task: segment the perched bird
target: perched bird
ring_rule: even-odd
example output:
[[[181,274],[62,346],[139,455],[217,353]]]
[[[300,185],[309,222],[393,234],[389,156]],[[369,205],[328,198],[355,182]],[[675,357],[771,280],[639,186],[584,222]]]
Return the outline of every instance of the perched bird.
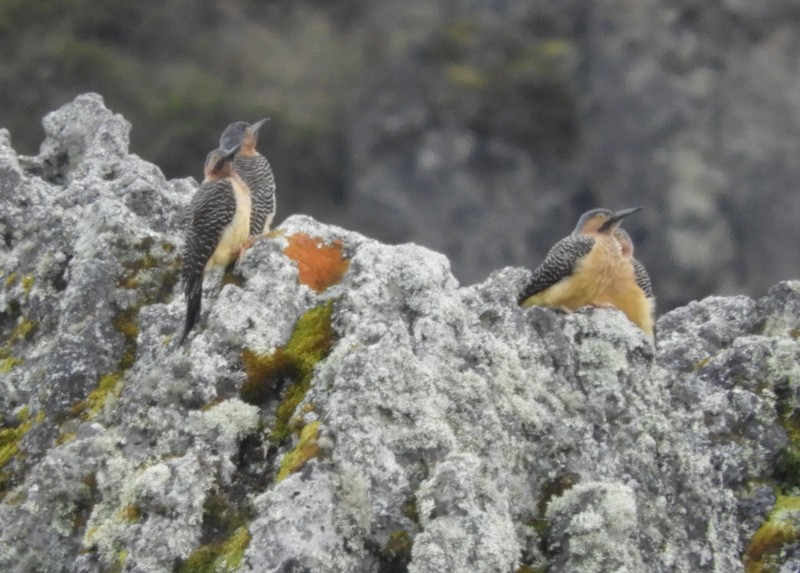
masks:
[[[240,148],[236,146],[230,150],[216,149],[208,154],[205,165],[205,178],[189,204],[186,237],[182,260],[182,278],[184,282],[187,305],[185,326],[179,344],[183,344],[188,334],[195,324],[200,314],[204,272],[216,265],[225,267],[236,260],[249,237],[251,213],[251,198],[249,189],[233,169],[233,158]]]
[[[532,278],[523,290],[518,301],[525,308],[535,305],[557,307],[572,311],[589,304],[604,290],[620,266],[624,264],[621,246],[612,234],[622,219],[642,209],[638,207],[616,212],[605,209],[593,209],[582,215],[571,235],[557,242],[550,250],[541,264],[534,270]]]
[[[613,273],[607,286],[591,301],[592,305],[613,307],[622,311],[629,319],[640,327],[643,331],[652,336],[654,332],[654,324],[653,317],[655,309],[655,301],[649,276],[643,264],[633,257],[634,247],[631,239],[627,232],[618,227],[612,233],[613,238],[619,243],[623,262]]]
[[[250,188],[252,196],[252,208],[250,224],[250,236],[255,237],[267,233],[274,217],[276,208],[275,181],[272,169],[268,160],[256,150],[256,146],[260,129],[268,119],[264,119],[251,125],[243,121],[238,121],[227,126],[220,137],[220,147],[226,150],[241,144],[240,149],[234,160],[234,166],[237,172]]]
[[[655,306],[655,298],[650,277],[648,272],[645,267],[638,259],[634,258],[634,246],[631,238],[627,232],[618,226],[613,233],[614,238],[619,242],[622,249],[622,254],[624,258],[629,258],[633,266],[637,284],[644,293],[647,298],[651,300],[654,308]]]

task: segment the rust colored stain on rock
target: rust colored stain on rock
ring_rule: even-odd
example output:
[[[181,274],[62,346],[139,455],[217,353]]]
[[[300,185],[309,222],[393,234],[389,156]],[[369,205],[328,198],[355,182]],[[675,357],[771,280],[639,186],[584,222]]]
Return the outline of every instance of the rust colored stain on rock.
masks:
[[[300,283],[320,292],[339,282],[349,267],[349,261],[342,256],[343,244],[338,239],[328,246],[319,238],[310,236],[304,233],[296,233],[288,237],[289,245],[284,249],[284,253],[297,263]]]

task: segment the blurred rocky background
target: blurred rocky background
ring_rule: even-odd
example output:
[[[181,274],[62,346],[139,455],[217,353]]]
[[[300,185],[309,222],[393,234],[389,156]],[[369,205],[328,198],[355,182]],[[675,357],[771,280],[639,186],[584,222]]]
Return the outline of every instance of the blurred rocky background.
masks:
[[[160,166],[168,178],[201,175],[202,160],[227,122],[272,117],[260,146],[274,166],[279,187],[278,220],[298,211],[394,243],[413,241],[447,254],[462,284],[480,282],[493,270],[507,265],[535,267],[555,240],[567,234],[582,211],[599,205],[617,209],[641,204],[647,209],[628,222],[640,257],[651,270],[662,311],[711,293],[761,295],[779,279],[796,277],[800,259],[800,195],[794,189],[800,174],[800,3],[791,0],[702,2],[698,0],[532,1],[411,0],[404,2],[354,0],[122,1],[57,0],[45,3],[4,0],[0,5],[0,126],[10,129],[14,147],[21,153],[36,154],[44,136],[38,120],[47,112],[90,90],[132,122],[131,151]]]

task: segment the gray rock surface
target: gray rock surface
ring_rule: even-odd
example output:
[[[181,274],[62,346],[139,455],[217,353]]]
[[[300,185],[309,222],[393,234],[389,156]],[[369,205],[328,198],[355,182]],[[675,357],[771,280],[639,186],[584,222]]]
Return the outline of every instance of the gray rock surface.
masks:
[[[778,499],[797,493],[797,477],[785,466],[794,448],[784,427],[800,409],[800,282],[781,282],[763,298],[711,297],[661,316],[656,345],[615,310],[591,309],[569,314],[543,308],[519,309],[515,298],[530,271],[505,267],[474,286],[460,287],[445,256],[414,244],[391,246],[301,215],[287,218],[276,237],[261,240],[242,256],[233,282],[209,275],[203,318],[183,349],[173,347],[185,307],[177,279],[180,214],[197,182],[165,180],[157,168],[127,153],[128,122],[107,110],[97,95],[85,95],[45,118],[47,137],[37,157],[17,157],[5,132],[0,132],[1,247],[0,313],[0,570],[97,572],[238,571],[269,572],[501,572],[694,571],[744,571],[742,556]],[[286,255],[300,233],[322,240],[307,256],[318,257],[340,245],[349,265],[341,280],[309,289],[300,258]],[[786,569],[798,559],[779,547],[765,556]]]

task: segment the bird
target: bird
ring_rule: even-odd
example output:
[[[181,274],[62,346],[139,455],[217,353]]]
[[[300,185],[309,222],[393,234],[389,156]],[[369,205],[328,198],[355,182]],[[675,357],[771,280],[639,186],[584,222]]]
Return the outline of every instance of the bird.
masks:
[[[621,244],[611,235],[624,218],[638,211],[641,206],[616,212],[603,208],[593,209],[583,214],[571,234],[557,242],[550,250],[541,264],[534,270],[531,278],[518,297],[519,304],[524,308],[536,305],[554,307],[572,311],[590,304],[606,287],[617,269],[624,264]]]
[[[252,208],[250,224],[250,234],[253,239],[268,232],[276,211],[276,184],[272,169],[268,160],[256,150],[256,146],[260,129],[269,119],[263,119],[251,125],[243,121],[239,121],[232,123],[225,128],[220,137],[220,148],[229,149],[237,145],[241,146],[234,160],[234,167],[237,172],[250,188],[252,196]]]
[[[630,259],[634,269],[637,284],[642,290],[647,298],[655,305],[655,298],[650,277],[648,272],[643,264],[639,260],[634,257],[634,246],[630,236],[622,227],[617,227],[613,234],[614,238],[620,243],[623,257]]]
[[[633,257],[634,247],[631,238],[624,229],[617,227],[612,231],[612,236],[620,245],[623,264],[617,267],[606,287],[589,303],[596,306],[612,307],[620,310],[634,323],[652,337],[654,333],[654,324],[655,300],[649,275],[643,264]]]
[[[183,344],[200,315],[204,273],[214,266],[226,267],[236,261],[250,236],[251,196],[249,188],[233,168],[234,155],[240,150],[238,145],[230,149],[215,149],[208,154],[204,169],[205,178],[190,202],[188,210],[185,241],[182,256],[182,276],[187,304],[185,326],[178,346]]]

